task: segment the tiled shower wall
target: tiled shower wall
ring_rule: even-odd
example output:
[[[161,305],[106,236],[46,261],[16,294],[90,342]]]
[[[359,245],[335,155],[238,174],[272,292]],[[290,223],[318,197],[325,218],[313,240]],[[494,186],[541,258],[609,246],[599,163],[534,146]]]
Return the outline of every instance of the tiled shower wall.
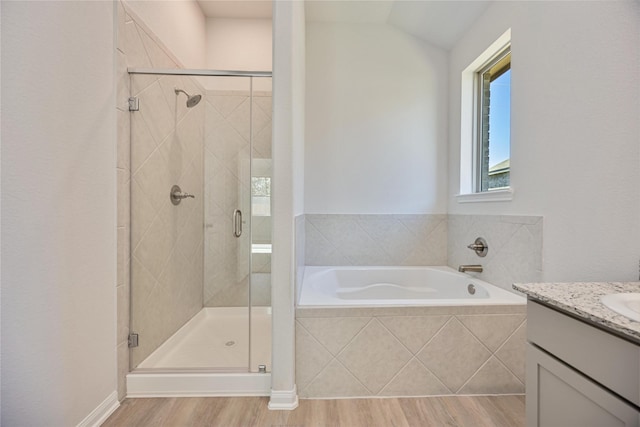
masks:
[[[139,346],[132,351],[132,367],[136,366],[199,311],[203,305],[203,155],[204,105],[200,104],[190,109],[186,108],[186,95],[175,95],[174,88],[181,88],[189,93],[202,93],[202,88],[191,78],[183,76],[161,76],[155,80],[148,76],[132,75],[132,94],[140,99],[140,111],[131,113],[131,174],[131,245],[132,251],[131,280],[132,328],[140,337]],[[179,205],[172,205],[169,195],[172,185],[179,185],[183,191],[196,197],[182,200]],[[136,86],[138,80],[142,80],[140,91]]]
[[[184,77],[137,76],[130,78],[126,67],[159,68],[180,68],[179,64],[157,38],[123,3],[118,2],[117,58],[118,68],[117,110],[118,124],[118,261],[118,391],[120,400],[126,396],[125,379],[130,364],[134,367],[202,307],[203,210],[202,163],[204,106],[186,109],[184,95],[176,97],[173,87],[179,87],[190,93],[204,93],[195,80]],[[197,198],[184,200],[179,206],[171,205],[168,194],[172,184],[179,184],[184,191],[194,194]],[[133,328],[140,334],[140,346],[134,350],[130,362],[128,344],[130,305],[135,314]],[[127,99],[131,94],[140,98],[140,111],[132,113],[128,111]],[[130,277],[135,285],[131,302]]]
[[[270,167],[258,167],[257,162],[263,161],[270,165],[271,159],[271,92],[253,92],[253,105],[248,91],[209,91],[206,97],[205,144],[205,190],[206,194],[205,215],[205,271],[204,294],[205,306],[248,306],[249,261],[250,245],[254,243],[271,243],[271,216],[252,216],[250,231],[248,217],[251,213],[251,199],[250,161],[254,162],[252,173],[260,169],[270,171]],[[270,306],[270,273],[271,255],[267,253],[252,253],[251,264],[253,277],[251,298],[253,306]],[[239,239],[232,234],[234,224],[233,212],[238,208],[243,212],[244,231]],[[249,154],[251,133],[253,132],[253,152]]]

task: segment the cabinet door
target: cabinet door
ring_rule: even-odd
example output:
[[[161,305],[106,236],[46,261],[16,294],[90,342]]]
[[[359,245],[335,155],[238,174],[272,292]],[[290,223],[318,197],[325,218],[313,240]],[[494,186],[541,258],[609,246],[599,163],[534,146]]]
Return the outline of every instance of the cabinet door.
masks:
[[[636,407],[623,400],[568,366],[529,343],[527,343],[527,386],[526,405],[527,427],[640,427],[640,413]]]

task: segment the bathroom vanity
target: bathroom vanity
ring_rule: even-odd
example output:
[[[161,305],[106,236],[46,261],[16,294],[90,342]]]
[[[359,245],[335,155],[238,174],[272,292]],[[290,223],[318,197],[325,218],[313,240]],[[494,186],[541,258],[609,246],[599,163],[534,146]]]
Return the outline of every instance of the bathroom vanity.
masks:
[[[601,304],[601,296],[615,294],[640,292],[640,283],[539,283],[535,284],[514,285],[514,289],[527,294],[527,329],[526,415],[528,427],[567,427],[640,426],[640,323],[618,314]]]

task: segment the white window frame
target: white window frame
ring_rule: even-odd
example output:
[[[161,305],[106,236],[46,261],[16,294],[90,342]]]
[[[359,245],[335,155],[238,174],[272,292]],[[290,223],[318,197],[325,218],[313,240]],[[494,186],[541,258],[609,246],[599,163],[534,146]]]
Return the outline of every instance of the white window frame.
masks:
[[[513,199],[513,186],[502,189],[482,192],[478,190],[477,180],[479,176],[479,131],[478,126],[479,108],[477,75],[480,70],[510,47],[511,43],[511,30],[508,29],[466,68],[461,74],[461,133],[460,156],[460,191],[457,197],[458,203],[501,201],[508,201]]]

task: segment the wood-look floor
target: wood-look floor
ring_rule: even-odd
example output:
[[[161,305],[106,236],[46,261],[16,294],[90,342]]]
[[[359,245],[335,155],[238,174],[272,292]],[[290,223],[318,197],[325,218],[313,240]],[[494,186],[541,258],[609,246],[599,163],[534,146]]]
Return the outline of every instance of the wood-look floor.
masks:
[[[243,426],[305,427],[310,426],[371,427],[403,426],[438,427],[452,426],[487,427],[517,427],[525,425],[525,409],[524,396],[485,396],[463,397],[444,397],[365,399],[323,400],[301,400],[298,408],[293,411],[271,411],[267,408],[268,397],[234,398],[174,398],[126,399],[118,410],[104,423],[103,427],[146,426],[210,426],[230,427]]]

